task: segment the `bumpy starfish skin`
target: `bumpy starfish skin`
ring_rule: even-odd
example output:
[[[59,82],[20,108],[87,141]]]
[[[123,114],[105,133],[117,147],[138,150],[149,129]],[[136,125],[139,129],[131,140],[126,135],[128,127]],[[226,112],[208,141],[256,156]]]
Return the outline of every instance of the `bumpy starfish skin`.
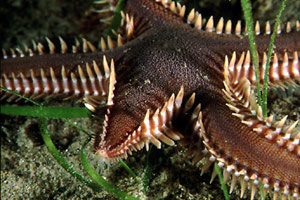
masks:
[[[300,134],[293,133],[294,123],[290,128],[282,129],[284,121],[274,122],[272,117],[264,118],[261,113],[261,108],[256,105],[251,87],[255,87],[255,78],[249,52],[248,39],[240,34],[240,24],[236,26],[235,34],[231,34],[231,21],[227,23],[223,31],[223,20],[214,28],[212,19],[208,20],[206,28],[202,28],[201,14],[191,11],[184,19],[185,7],[168,1],[157,2],[148,0],[127,0],[122,29],[116,48],[109,37],[107,43],[102,40],[102,49],[111,49],[99,52],[87,41],[83,42],[83,51],[93,50],[93,52],[80,53],[73,46],[74,53],[68,53],[66,45],[61,39],[61,54],[56,54],[52,42],[48,41],[50,54],[44,54],[40,43],[36,48],[40,55],[26,56],[19,50],[21,56],[15,56],[1,60],[1,86],[33,98],[38,98],[47,96],[82,99],[89,108],[97,114],[99,104],[107,103],[103,131],[95,135],[94,144],[97,154],[108,160],[124,157],[150,143],[160,148],[162,142],[174,146],[174,140],[180,140],[181,144],[187,145],[195,157],[194,162],[201,160],[205,152],[209,159],[204,167],[215,161],[224,169],[225,178],[228,178],[228,173],[233,172],[232,189],[240,176],[243,194],[246,181],[251,181],[253,198],[258,180],[262,181],[266,189],[274,187],[274,199],[280,190],[283,198],[290,194],[294,199],[299,199],[300,183],[300,148],[299,144]],[[272,59],[269,77],[271,86],[283,86],[284,81],[294,84],[300,79],[300,66],[299,62],[300,42],[299,21],[292,32],[288,26],[286,33],[279,34],[275,41],[275,52]],[[269,34],[261,35],[256,26],[258,52],[260,60],[260,69],[263,70],[266,59],[265,54],[269,44]],[[2,99],[11,100],[15,97],[2,91]],[[262,83],[263,76],[259,79]]]

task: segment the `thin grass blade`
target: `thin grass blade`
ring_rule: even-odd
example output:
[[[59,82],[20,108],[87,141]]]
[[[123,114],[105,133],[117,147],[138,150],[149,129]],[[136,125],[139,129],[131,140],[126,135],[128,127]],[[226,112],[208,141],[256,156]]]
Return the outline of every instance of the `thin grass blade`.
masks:
[[[270,62],[271,56],[273,51],[275,38],[277,33],[277,28],[280,22],[280,18],[284,9],[286,5],[286,0],[282,0],[281,6],[279,12],[276,17],[275,23],[272,35],[271,34],[271,39],[268,50],[267,60],[265,72],[264,77],[263,87],[262,92],[262,108],[264,117],[267,117],[267,102],[268,84],[268,79]]]
[[[91,114],[89,110],[85,108],[81,107],[50,107],[30,106],[21,106],[5,105],[1,105],[0,108],[0,113],[3,114],[18,116],[27,116],[36,117],[57,118],[81,118],[90,117]]]
[[[221,187],[223,191],[225,199],[228,200],[230,200],[229,194],[225,183],[220,169],[217,163],[215,163],[215,166],[214,166],[216,170],[218,177],[220,181]]]
[[[262,100],[260,88],[259,77],[259,71],[258,67],[259,67],[258,61],[258,57],[256,44],[254,34],[253,25],[252,12],[252,8],[251,4],[249,0],[241,0],[241,3],[244,14],[244,16],[246,23],[248,35],[249,42],[251,54],[255,70],[255,74],[257,82],[257,97],[258,103],[261,107],[262,105]]]
[[[57,149],[52,141],[52,140],[49,134],[46,123],[46,119],[41,119],[40,121],[41,127],[41,131],[42,137],[49,151],[52,155],[57,161],[65,170],[84,184],[89,187],[95,191],[99,192],[102,190],[99,186],[94,183],[93,183],[86,179],[74,170],[64,157],[61,154]]]
[[[127,171],[130,175],[136,179],[138,177],[136,175],[130,167],[120,158],[119,161],[122,165]]]
[[[87,141],[82,147],[80,155],[81,155],[81,159],[83,167],[93,180],[105,190],[110,193],[119,198],[123,200],[138,200],[137,198],[133,197],[122,191],[117,188],[110,183],[106,181],[103,177],[98,174],[94,168],[92,168],[87,159],[85,155],[84,149],[89,141]]]

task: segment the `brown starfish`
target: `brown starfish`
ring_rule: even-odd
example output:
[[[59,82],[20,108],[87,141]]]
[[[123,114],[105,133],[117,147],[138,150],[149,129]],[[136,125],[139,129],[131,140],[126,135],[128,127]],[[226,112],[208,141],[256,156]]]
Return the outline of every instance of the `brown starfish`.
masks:
[[[83,40],[83,52],[79,52],[79,47],[74,45],[70,54],[64,41],[60,38],[60,54],[55,53],[55,45],[47,38],[49,54],[44,53],[44,46],[40,43],[34,46],[33,50],[27,48],[25,54],[21,49],[13,50],[9,57],[4,50],[4,58],[1,62],[1,87],[15,91],[31,98],[52,97],[83,99],[86,106],[97,114],[99,105],[106,104],[106,112],[103,131],[95,135],[94,142],[96,153],[104,159],[111,160],[131,154],[133,150],[139,150],[145,145],[148,150],[150,142],[159,148],[162,142],[172,146],[179,139],[181,144],[189,146],[189,152],[193,154],[195,163],[204,157],[208,158],[203,170],[207,169],[211,163],[216,162],[224,168],[225,180],[232,173],[231,191],[235,185],[237,178],[241,180],[242,196],[248,181],[252,187],[251,199],[253,199],[258,181],[262,181],[266,189],[274,187],[274,199],[280,192],[283,199],[289,195],[296,199],[299,198],[300,182],[300,134],[292,133],[296,123],[287,128],[282,128],[286,118],[278,122],[274,122],[273,117],[264,118],[260,107],[256,105],[251,86],[255,87],[255,78],[249,52],[248,41],[242,34],[240,21],[233,30],[231,21],[224,23],[222,18],[215,27],[213,18],[209,18],[204,29],[201,15],[193,10],[186,14],[185,7],[170,1],[129,0],[126,5],[120,32],[116,33],[117,43],[108,36],[107,41],[101,40],[102,51],[98,51],[89,41]],[[269,77],[270,85],[284,87],[283,82],[295,83],[300,77],[299,53],[300,49],[300,26],[298,21],[293,31],[289,23],[285,32],[281,33],[281,28],[275,42],[276,48],[272,59]],[[269,42],[270,27],[267,23],[265,34],[260,34],[258,23],[255,29],[257,36],[258,53],[260,58],[260,83],[263,79],[263,70],[266,63],[266,52]],[[17,97],[2,91],[2,98],[11,101]],[[116,5],[112,0],[111,5]]]

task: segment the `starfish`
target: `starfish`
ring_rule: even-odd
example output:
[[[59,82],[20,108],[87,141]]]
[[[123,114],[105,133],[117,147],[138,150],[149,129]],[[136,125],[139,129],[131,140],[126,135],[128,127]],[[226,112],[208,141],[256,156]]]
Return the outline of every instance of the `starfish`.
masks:
[[[56,46],[47,37],[48,47],[44,47],[40,42],[32,48],[12,50],[10,56],[4,50],[1,62],[1,86],[33,99],[49,97],[81,100],[97,116],[100,112],[100,105],[105,105],[105,117],[102,130],[96,133],[94,139],[95,153],[105,160],[114,160],[118,158],[125,158],[134,151],[149,147],[150,142],[160,149],[162,144],[175,145],[177,141],[188,148],[188,152],[194,157],[193,162],[197,163],[204,158],[208,159],[202,170],[204,171],[214,162],[224,169],[225,180],[232,174],[231,192],[239,178],[241,182],[241,195],[242,197],[248,182],[251,186],[251,199],[253,199],[258,182],[262,181],[266,190],[274,187],[274,198],[281,194],[282,200],[288,196],[298,199],[300,188],[300,133],[295,133],[296,122],[286,128],[284,126],[286,117],[277,123],[272,116],[263,117],[261,107],[257,105],[253,91],[256,81],[254,70],[249,51],[248,40],[242,33],[240,21],[233,30],[231,20],[225,22],[221,18],[215,27],[213,18],[208,19],[205,25],[200,14],[193,10],[186,14],[186,7],[172,1],[128,0],[122,18],[122,26],[116,34],[116,43],[108,36],[106,41],[101,38],[101,52],[87,40],[83,40],[82,53],[78,45],[73,45],[71,53],[65,41],[60,37],[60,54],[56,50]],[[279,27],[275,44],[276,48],[272,58],[269,79],[269,87],[285,87],[284,83],[289,83],[298,87],[297,83],[300,79],[299,53],[300,49],[300,26],[298,21],[293,29],[288,22],[284,33]],[[267,22],[264,35],[260,33],[260,26],[258,22],[255,27],[260,67],[259,83],[263,82],[266,53],[270,39],[270,26]],[[18,100],[16,96],[1,91],[1,99],[9,102]],[[109,3],[115,7],[116,1],[103,1],[99,3]],[[48,53],[44,49],[48,48]]]

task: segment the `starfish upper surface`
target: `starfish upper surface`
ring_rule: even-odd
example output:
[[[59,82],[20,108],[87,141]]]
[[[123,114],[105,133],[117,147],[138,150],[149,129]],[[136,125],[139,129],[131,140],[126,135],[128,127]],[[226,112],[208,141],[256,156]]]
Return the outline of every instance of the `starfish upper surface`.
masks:
[[[8,56],[4,50],[4,58],[1,62],[1,87],[15,91],[31,98],[51,97],[80,99],[97,116],[100,105],[106,104],[103,131],[95,133],[94,144],[96,154],[107,160],[126,157],[134,151],[145,147],[149,149],[149,142],[160,148],[162,143],[174,146],[176,139],[183,145],[187,145],[194,156],[194,163],[205,157],[209,158],[203,170],[215,161],[224,169],[225,179],[232,173],[232,190],[237,179],[241,181],[243,195],[247,181],[252,185],[252,199],[260,179],[266,188],[274,188],[274,199],[280,192],[282,199],[289,195],[298,200],[300,189],[300,133],[295,133],[296,122],[287,128],[283,127],[286,118],[276,123],[272,116],[264,118],[261,109],[257,104],[252,89],[255,85],[256,80],[250,55],[248,39],[242,34],[240,21],[232,30],[232,21],[224,22],[222,18],[215,27],[212,17],[204,26],[201,15],[193,10],[185,14],[185,7],[172,1],[128,0],[126,5],[120,30],[116,35],[116,43],[109,37],[101,40],[102,51],[98,51],[92,44],[85,40],[83,42],[83,52],[79,51],[77,46],[72,47],[73,53],[70,53],[64,41],[59,37],[61,54],[56,53],[54,44],[47,38],[49,53],[44,53],[44,46],[40,43],[36,45],[33,50],[27,48],[25,53],[20,49]],[[300,78],[299,54],[300,50],[300,25],[297,21],[294,29],[288,24],[285,31],[278,30],[278,35],[275,41],[276,48],[272,58],[269,76],[269,85],[284,87],[285,81],[298,87],[297,82]],[[266,54],[269,43],[270,28],[267,23],[265,34],[260,34],[259,24],[255,27],[261,75],[259,79],[263,82],[263,72],[266,62]],[[17,97],[2,91],[1,98],[11,102]],[[116,1],[110,1],[111,6],[116,6]]]

